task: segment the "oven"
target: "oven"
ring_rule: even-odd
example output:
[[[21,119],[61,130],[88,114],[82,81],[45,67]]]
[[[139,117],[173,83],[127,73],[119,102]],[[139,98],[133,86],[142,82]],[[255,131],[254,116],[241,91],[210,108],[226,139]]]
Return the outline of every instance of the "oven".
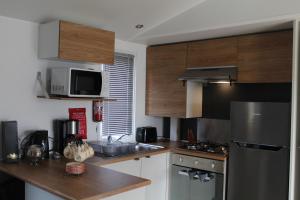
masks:
[[[226,160],[222,161],[204,158],[197,157],[178,154],[172,154],[171,160],[172,166],[171,172],[170,195],[170,200],[225,200],[226,176]]]

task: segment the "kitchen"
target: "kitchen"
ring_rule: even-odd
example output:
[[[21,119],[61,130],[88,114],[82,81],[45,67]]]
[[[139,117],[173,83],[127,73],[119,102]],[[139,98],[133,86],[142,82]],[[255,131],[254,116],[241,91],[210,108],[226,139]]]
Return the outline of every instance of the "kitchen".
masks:
[[[116,38],[113,52],[134,55],[134,72],[132,72],[134,89],[132,98],[133,112],[132,121],[131,135],[121,138],[125,142],[135,142],[136,127],[156,126],[158,136],[169,138],[174,142],[153,143],[157,146],[168,146],[164,149],[158,149],[119,157],[115,160],[107,160],[96,157],[86,161],[89,168],[79,179],[90,178],[87,183],[93,184],[89,171],[97,170],[88,164],[94,161],[93,165],[113,169],[111,176],[121,176],[125,178],[124,173],[143,178],[126,177],[141,184],[134,192],[133,186],[123,185],[115,186],[116,198],[122,190],[126,195],[136,192],[149,199],[161,199],[150,194],[162,195],[166,199],[173,195],[173,176],[172,163],[177,161],[170,159],[174,153],[184,155],[183,150],[177,147],[177,140],[193,141],[206,139],[211,142],[222,143],[231,136],[230,101],[291,102],[291,125],[287,131],[291,133],[291,154],[289,167],[290,179],[284,186],[289,192],[289,199],[297,199],[298,161],[296,154],[297,140],[297,113],[298,57],[297,48],[298,42],[297,3],[293,2],[273,6],[282,9],[277,12],[249,17],[247,12],[241,16],[247,18],[240,24],[235,21],[226,22],[233,16],[228,14],[228,19],[221,21],[218,30],[194,32],[198,27],[207,25],[202,17],[197,25],[192,20],[188,23],[178,23],[183,19],[188,22],[192,16],[198,16],[194,12],[218,5],[224,7],[225,12],[230,5],[209,1],[190,1],[184,5],[179,3],[172,5],[173,10],[167,9],[170,3],[165,2],[156,7],[158,13],[165,13],[155,16],[148,10],[145,2],[135,2],[144,13],[139,13],[153,20],[151,25],[146,20],[126,17],[130,12],[123,13],[116,9],[121,5],[114,7],[118,12],[109,10],[117,16],[118,25],[110,20],[104,25],[97,21],[105,20],[105,13],[106,4],[88,5],[78,2],[69,7],[44,2],[33,5],[31,1],[26,3],[0,2],[1,43],[0,52],[2,103],[0,107],[0,121],[17,120],[19,137],[23,137],[26,133],[38,130],[48,130],[49,136],[53,136],[52,120],[68,118],[68,108],[86,108],[87,133],[88,141],[95,141],[99,135],[96,130],[97,124],[93,122],[92,100],[79,100],[36,98],[44,94],[37,80],[37,72],[41,72],[43,83],[49,67],[61,67],[96,68],[100,65],[89,62],[69,62],[65,60],[38,58],[39,46],[39,26],[48,22],[63,20],[115,32]],[[192,81],[178,81],[188,67],[219,67],[222,66],[237,66],[237,80],[232,80],[231,86],[227,83],[222,84],[210,83],[201,85]],[[195,170],[192,178],[204,180],[197,182],[196,187],[217,185],[204,190],[217,194],[216,199],[229,195],[230,185],[230,157],[231,148],[229,148],[228,156],[222,166],[220,172],[215,170],[202,174]],[[41,191],[44,199],[53,193],[47,181],[43,182],[39,176],[27,177],[23,174],[11,174],[20,179],[28,179],[35,187],[28,187],[37,194]],[[99,194],[111,195],[113,188],[108,188],[106,192],[100,189],[117,182],[113,178],[112,183],[102,181],[98,188],[100,192],[95,188],[95,197]],[[191,173],[183,170],[181,177],[189,183],[180,183],[182,191],[193,188],[193,183],[188,181]],[[192,198],[209,197],[211,193],[198,190]],[[94,14],[101,8],[100,18],[89,18],[86,11],[80,9],[81,7]],[[73,194],[64,195],[60,188],[55,188],[54,195],[66,199]],[[34,170],[35,174],[44,173],[39,167],[31,168],[24,164],[24,170]],[[103,106],[116,104],[122,101],[112,99]],[[158,25],[165,19],[177,15],[163,26]],[[80,192],[69,199],[85,199]],[[212,21],[207,28],[217,26],[216,21]],[[177,27],[191,31],[185,33],[178,31]],[[254,10],[263,3],[249,6]],[[123,5],[126,12],[134,10]],[[144,25],[141,30],[134,27],[137,25]],[[269,189],[262,187],[261,195]],[[112,141],[118,140],[118,136],[113,136]],[[9,167],[13,168],[18,166],[10,163]],[[284,118],[278,123],[285,124]],[[195,157],[205,158],[206,154]],[[131,199],[141,199],[134,195]],[[235,1],[242,9],[246,8]],[[185,166],[196,170],[197,167]],[[103,141],[108,140],[104,134]],[[218,156],[214,160],[221,161]],[[42,166],[47,161],[41,161]],[[123,20],[130,20],[126,24]],[[219,166],[217,162],[211,164]],[[281,13],[290,13],[288,16]],[[171,24],[177,21],[176,26]],[[116,171],[123,172],[118,175]],[[136,39],[131,38],[136,34]],[[254,66],[256,70],[250,70]],[[210,75],[218,73],[214,71]],[[152,180],[151,184],[146,180]],[[199,169],[205,171],[209,169]],[[45,188],[48,193],[44,193]]]

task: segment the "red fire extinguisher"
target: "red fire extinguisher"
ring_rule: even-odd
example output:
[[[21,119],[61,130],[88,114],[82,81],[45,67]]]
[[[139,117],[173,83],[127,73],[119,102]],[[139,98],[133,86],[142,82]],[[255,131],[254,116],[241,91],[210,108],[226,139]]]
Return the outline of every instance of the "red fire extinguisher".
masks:
[[[94,100],[93,103],[93,121],[96,122],[101,122],[103,119],[103,105],[102,101],[98,100]]]

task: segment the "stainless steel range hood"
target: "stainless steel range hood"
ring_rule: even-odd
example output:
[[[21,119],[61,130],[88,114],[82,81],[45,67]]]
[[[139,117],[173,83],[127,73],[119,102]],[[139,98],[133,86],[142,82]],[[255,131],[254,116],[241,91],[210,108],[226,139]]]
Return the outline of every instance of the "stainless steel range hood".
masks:
[[[207,67],[191,68],[187,68],[187,69],[178,79],[183,81],[187,81],[191,80],[192,81],[196,81],[205,83],[214,82],[229,82],[236,81],[237,79],[237,67],[235,66],[219,66],[215,67]]]

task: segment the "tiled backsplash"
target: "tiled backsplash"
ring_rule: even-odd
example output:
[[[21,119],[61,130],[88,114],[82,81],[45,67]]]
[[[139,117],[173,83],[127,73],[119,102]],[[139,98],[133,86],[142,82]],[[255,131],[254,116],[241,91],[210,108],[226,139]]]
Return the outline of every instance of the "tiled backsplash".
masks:
[[[197,133],[197,140],[200,141],[208,141],[216,143],[228,143],[229,141],[230,127],[230,120],[209,119],[201,118],[194,118],[192,119],[181,119],[180,122],[180,139],[183,140],[187,140],[187,135],[188,129],[192,129],[193,133]]]
[[[226,120],[212,119],[199,118],[198,120],[197,118],[197,137],[199,141],[207,140],[213,142],[225,144],[223,143],[229,143],[230,127],[230,120]]]

